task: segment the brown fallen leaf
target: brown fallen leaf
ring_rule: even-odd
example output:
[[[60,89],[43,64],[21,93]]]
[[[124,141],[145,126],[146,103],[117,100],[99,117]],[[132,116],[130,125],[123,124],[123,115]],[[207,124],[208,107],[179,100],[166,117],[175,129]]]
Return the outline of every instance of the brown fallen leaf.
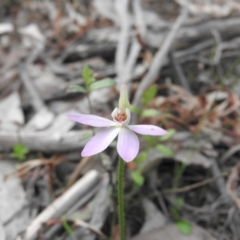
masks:
[[[193,96],[180,86],[170,84],[168,85],[160,85],[158,89],[159,91],[164,93],[164,96],[158,96],[150,102],[149,107],[153,108],[161,112],[161,115],[156,117],[142,119],[143,122],[150,122],[150,124],[163,124],[165,128],[170,128],[170,127],[178,129],[186,128],[193,132],[200,132],[205,127],[209,127],[213,129],[223,129],[236,130],[239,117],[238,109],[240,104],[239,97],[230,90],[225,88],[211,87],[197,96]]]
[[[27,174],[30,171],[37,167],[44,166],[51,166],[49,165],[55,166],[62,161],[62,159],[61,155],[54,155],[50,160],[48,159],[35,159],[28,161],[24,163],[15,171],[11,173],[6,174],[4,177],[5,180],[11,177],[17,176],[20,178]]]

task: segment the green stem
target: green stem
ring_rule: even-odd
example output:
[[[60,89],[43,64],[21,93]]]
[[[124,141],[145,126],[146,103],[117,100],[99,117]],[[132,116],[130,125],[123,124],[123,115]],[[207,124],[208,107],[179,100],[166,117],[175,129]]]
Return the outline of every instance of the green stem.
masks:
[[[86,95],[89,107],[90,114],[93,114],[92,106],[91,101],[89,95],[89,91]],[[91,128],[93,134],[94,136],[95,132],[93,128]]]
[[[119,157],[118,175],[118,207],[119,215],[120,233],[120,240],[124,240],[125,238],[125,222],[124,205],[124,161],[120,158]]]

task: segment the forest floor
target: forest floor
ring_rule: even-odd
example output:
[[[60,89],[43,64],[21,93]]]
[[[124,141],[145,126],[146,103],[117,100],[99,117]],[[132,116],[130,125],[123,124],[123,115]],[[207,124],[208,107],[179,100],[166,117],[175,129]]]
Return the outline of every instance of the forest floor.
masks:
[[[157,125],[167,130],[168,134],[160,137],[140,136],[140,151],[136,159],[125,166],[125,203],[127,239],[138,240],[154,239],[175,240],[240,240],[240,160],[240,3],[236,0],[193,0],[91,0],[54,1],[46,0],[3,0],[0,4],[0,232],[0,240],[58,239],[63,240],[78,239],[85,240],[106,239],[119,240],[119,226],[117,218],[116,179],[118,160],[115,140],[103,153],[90,157],[81,157],[80,152],[95,130],[69,120],[66,113],[90,113],[111,119],[111,113],[118,103],[119,87],[125,84],[129,90],[133,123]]]

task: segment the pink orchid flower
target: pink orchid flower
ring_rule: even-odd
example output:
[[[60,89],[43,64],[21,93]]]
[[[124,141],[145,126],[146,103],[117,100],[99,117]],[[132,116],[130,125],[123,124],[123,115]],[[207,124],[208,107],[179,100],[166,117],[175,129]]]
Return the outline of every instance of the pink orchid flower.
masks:
[[[131,115],[129,108],[129,104],[128,100],[126,87],[122,85],[120,93],[119,107],[114,110],[112,114],[113,121],[105,118],[94,115],[86,114],[69,114],[67,115],[70,119],[80,123],[95,127],[99,127],[102,128],[85,146],[81,154],[83,157],[90,156],[94,155],[103,151],[107,148],[114,139],[118,136],[117,149],[120,156],[125,162],[129,162],[133,160],[137,155],[139,151],[139,139],[135,133],[146,135],[159,136],[164,135],[168,132],[158,126],[150,125],[128,125],[130,121]]]

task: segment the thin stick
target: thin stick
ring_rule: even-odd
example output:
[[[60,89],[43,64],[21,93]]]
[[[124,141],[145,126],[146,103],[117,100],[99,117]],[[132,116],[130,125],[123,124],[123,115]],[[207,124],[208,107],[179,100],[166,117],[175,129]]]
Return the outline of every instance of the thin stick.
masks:
[[[144,38],[146,32],[146,28],[144,20],[143,13],[141,6],[141,0],[132,0],[134,15],[135,22],[135,26],[137,30],[136,35],[132,40],[131,43],[131,49],[130,49],[128,57],[125,64],[124,71],[121,71],[120,74],[118,81],[119,87],[123,84],[128,83],[131,79],[133,75],[135,65],[140,52],[142,47],[138,40],[137,35],[138,34],[141,39],[145,39]]]
[[[217,177],[219,178],[217,178],[216,183],[216,184],[218,188],[220,194],[224,196],[227,195],[226,188],[226,182],[224,178],[223,177],[218,177],[218,176],[222,175],[221,174],[221,171],[219,167],[217,159],[212,159],[212,161],[211,170],[214,177]]]
[[[115,3],[115,8],[120,18],[121,30],[119,38],[117,50],[116,54],[115,65],[118,76],[120,76],[121,72],[124,71],[125,62],[127,53],[127,49],[129,42],[130,24],[128,9],[129,0],[116,0]]]
[[[55,131],[51,132],[47,131],[35,132],[37,131],[19,131],[19,133],[15,131],[0,131],[0,146],[5,149],[11,148],[19,142],[19,134],[21,134],[22,143],[31,150],[34,150],[48,152],[64,152],[68,151],[77,150],[85,145],[89,137],[92,134],[90,130],[78,130],[66,132],[59,131]]]
[[[28,227],[25,234],[25,238],[23,239],[29,240],[33,240],[37,238],[37,234],[38,232],[41,228],[42,224],[46,222],[51,219],[60,217],[61,216],[67,212],[69,208],[73,206],[73,205],[87,194],[93,187],[97,185],[101,178],[100,179],[100,174],[96,171],[95,170],[91,170],[79,180],[69,189],[62,195],[59,197],[50,205],[35,218]]]
[[[171,194],[184,192],[189,191],[196,188],[200,187],[215,181],[218,179],[223,177],[224,176],[230,175],[228,174],[231,172],[227,171],[229,172],[224,172],[218,176],[207,179],[203,181],[192,184],[184,187],[174,189],[164,190],[160,192],[165,195],[167,194]]]
[[[143,93],[147,88],[150,84],[154,82],[164,62],[166,56],[172,44],[175,39],[178,30],[185,20],[187,16],[187,9],[185,8],[184,7],[180,15],[176,21],[171,31],[167,37],[164,42],[160,47],[154,58],[150,68],[148,72],[141,82],[135,94],[134,98],[133,105],[138,106],[140,105],[140,100]]]
[[[23,82],[31,97],[32,101],[32,105],[35,111],[37,112],[44,108],[45,106],[45,105],[38,92],[32,81],[30,79],[27,73],[27,71],[25,68],[20,70],[20,76]]]
[[[89,161],[93,158],[91,157],[85,157],[83,158],[82,158],[78,165],[70,177],[70,178],[67,184],[66,189],[67,190],[76,182],[80,174]]]
[[[181,65],[175,55],[174,51],[170,51],[169,57],[170,55],[170,60],[171,62],[176,75],[176,77],[180,85],[181,85],[190,93],[192,93],[190,86],[188,82],[188,80],[185,75]]]

